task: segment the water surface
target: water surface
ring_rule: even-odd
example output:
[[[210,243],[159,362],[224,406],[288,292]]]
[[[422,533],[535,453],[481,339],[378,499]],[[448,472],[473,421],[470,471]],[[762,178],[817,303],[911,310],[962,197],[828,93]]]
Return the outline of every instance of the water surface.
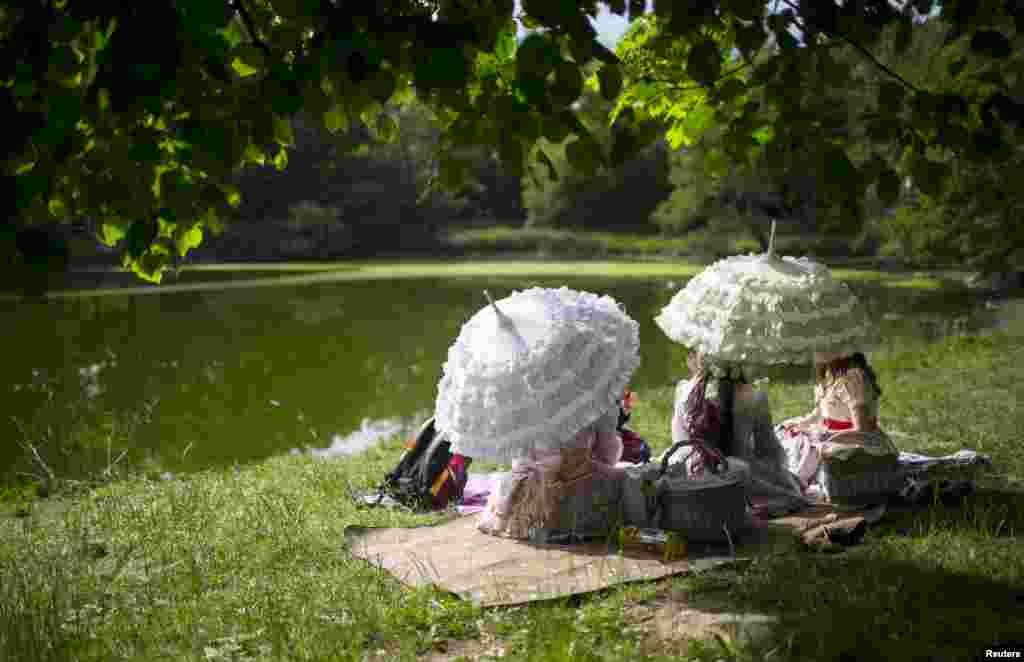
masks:
[[[125,459],[179,471],[254,460],[300,447],[341,454],[363,448],[380,434],[393,432],[398,421],[422,416],[433,407],[435,388],[449,347],[464,322],[484,304],[483,288],[499,298],[525,286],[567,286],[613,295],[640,324],[642,363],[632,383],[637,390],[664,385],[684,375],[685,350],[667,341],[652,319],[684,282],[580,278],[501,278],[379,280],[144,295],[119,295],[27,303],[0,302],[0,317],[8,352],[0,370],[0,481],[28,468],[20,441],[27,440],[45,450],[56,473],[72,474],[117,458],[127,438],[134,440]],[[991,314],[968,294],[884,287],[869,283],[851,283],[879,319],[887,342],[930,339],[991,324]],[[803,368],[788,375],[802,379],[808,372]]]

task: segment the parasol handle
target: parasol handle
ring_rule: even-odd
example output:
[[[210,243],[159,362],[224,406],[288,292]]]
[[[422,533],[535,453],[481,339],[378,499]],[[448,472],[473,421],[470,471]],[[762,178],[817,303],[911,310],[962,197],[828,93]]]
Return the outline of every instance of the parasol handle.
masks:
[[[772,219],[770,232],[769,243],[767,251],[767,255],[771,258],[774,254],[774,241],[776,229],[776,220]]]

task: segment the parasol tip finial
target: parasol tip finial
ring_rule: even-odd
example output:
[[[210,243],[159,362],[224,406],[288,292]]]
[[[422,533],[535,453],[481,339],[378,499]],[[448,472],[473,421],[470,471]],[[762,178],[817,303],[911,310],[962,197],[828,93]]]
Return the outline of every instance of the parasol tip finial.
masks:
[[[498,307],[496,303],[493,299],[488,290],[484,289],[483,292],[490,305],[493,309],[498,319],[503,322],[506,322],[507,318],[503,313]]]
[[[514,337],[517,351],[524,351],[528,348],[525,340],[519,332],[512,319],[507,316],[499,309],[488,290],[484,289],[483,292],[494,312],[500,328],[510,333]]]
[[[774,254],[774,243],[776,228],[776,220],[772,218],[771,225],[770,234],[768,247],[767,251],[767,255],[771,258]]]

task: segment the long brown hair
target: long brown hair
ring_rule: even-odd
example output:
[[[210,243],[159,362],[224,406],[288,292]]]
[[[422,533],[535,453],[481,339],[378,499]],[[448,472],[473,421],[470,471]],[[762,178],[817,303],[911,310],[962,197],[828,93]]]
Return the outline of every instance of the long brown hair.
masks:
[[[845,375],[850,368],[857,368],[864,372],[877,396],[881,396],[882,391],[875,373],[868,363],[864,353],[857,352],[849,356],[840,358],[827,363],[815,363],[815,376],[818,383],[823,383],[831,379],[835,379]]]
[[[718,419],[718,426],[716,430],[709,429],[710,420],[701,409],[704,405],[703,392],[711,375],[708,367],[704,364],[703,357],[698,355],[693,357],[695,361],[690,367],[697,370],[697,374],[693,376],[695,383],[687,402],[687,408],[693,428],[691,434],[702,437],[713,444],[723,456],[733,454],[735,442],[734,421],[734,409],[736,389],[736,384],[746,384],[747,380],[741,369],[729,368],[726,375],[717,379]]]

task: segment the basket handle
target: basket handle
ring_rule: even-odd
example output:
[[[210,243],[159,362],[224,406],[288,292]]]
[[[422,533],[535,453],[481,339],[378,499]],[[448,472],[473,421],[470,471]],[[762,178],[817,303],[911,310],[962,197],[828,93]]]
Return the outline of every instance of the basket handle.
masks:
[[[690,440],[683,440],[672,445],[664,455],[661,463],[661,467],[659,477],[663,476],[667,472],[670,456],[684,446],[690,444]]]
[[[694,452],[699,453],[703,461],[703,465],[707,467],[714,473],[718,473],[719,467],[725,471],[729,471],[729,464],[727,458],[716,448],[709,445],[701,439],[695,438],[681,441],[673,444],[663,457],[659,477],[664,475],[667,471],[669,459],[673,453],[683,446],[690,445],[694,446]]]

